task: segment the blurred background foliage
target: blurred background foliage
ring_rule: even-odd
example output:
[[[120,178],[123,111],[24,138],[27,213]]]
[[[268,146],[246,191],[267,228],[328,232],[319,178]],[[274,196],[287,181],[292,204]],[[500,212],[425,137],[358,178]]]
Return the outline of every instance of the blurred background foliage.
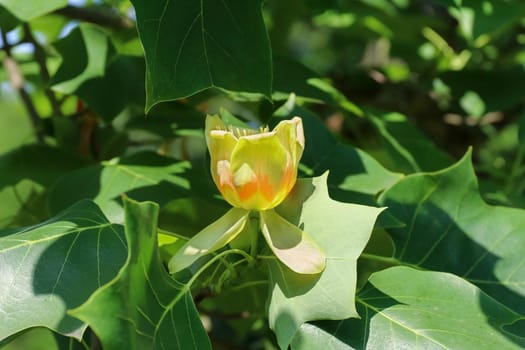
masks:
[[[525,208],[525,3],[520,0],[266,0],[262,6],[273,53],[273,103],[259,96],[210,89],[180,100],[155,105],[145,117],[145,65],[144,54],[135,26],[135,14],[131,2],[122,0],[92,1],[49,0],[37,2],[0,0],[0,59],[3,63],[0,76],[0,228],[12,228],[41,222],[89,192],[89,175],[74,172],[89,167],[94,175],[109,170],[113,157],[130,157],[128,164],[141,164],[134,155],[142,151],[151,151],[199,165],[193,168],[197,191],[214,191],[206,172],[206,152],[201,133],[205,112],[216,113],[222,107],[249,121],[266,122],[291,92],[320,118],[340,141],[364,150],[392,172],[407,173],[437,170],[451,164],[473,146],[474,163],[484,198],[490,203]],[[184,225],[198,229],[204,225],[191,213],[200,205],[197,199],[194,207],[161,197],[165,213],[186,211]],[[30,337],[20,337],[5,349],[49,349],[49,334],[37,329],[36,336],[47,341],[26,343]],[[60,193],[60,187],[79,179],[87,184],[76,193]],[[156,166],[165,166],[162,159],[150,159],[152,175]],[[158,183],[177,183],[178,179],[158,177]],[[173,217],[166,214],[164,223],[168,228]],[[181,181],[181,191],[188,187]]]

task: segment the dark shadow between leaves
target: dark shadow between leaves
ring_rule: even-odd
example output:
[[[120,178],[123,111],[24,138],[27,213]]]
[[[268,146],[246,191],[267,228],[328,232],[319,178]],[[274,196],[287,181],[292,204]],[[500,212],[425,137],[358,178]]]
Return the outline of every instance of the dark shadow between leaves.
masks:
[[[495,317],[490,316],[498,313],[498,311],[494,309],[494,305],[492,300],[484,294],[479,294],[479,302],[482,308],[487,316],[487,320],[492,327],[496,329],[503,334],[509,339],[523,348],[525,348],[525,316],[522,314],[521,318],[518,318],[514,321],[510,323],[501,325],[495,322]],[[511,296],[511,298],[517,299],[516,296]],[[515,300],[515,302],[520,302],[519,300]],[[520,299],[524,299],[523,297]]]
[[[57,179],[49,190],[48,201],[48,209],[51,216],[55,215],[69,207],[75,203],[83,199],[94,199],[101,192],[101,185],[100,180],[103,169],[103,166],[98,165],[96,166],[91,166],[74,170]]]

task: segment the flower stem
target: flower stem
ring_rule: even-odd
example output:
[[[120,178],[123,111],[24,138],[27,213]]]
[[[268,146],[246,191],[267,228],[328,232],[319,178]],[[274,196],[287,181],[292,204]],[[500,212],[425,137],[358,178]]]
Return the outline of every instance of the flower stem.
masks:
[[[254,262],[257,256],[258,247],[259,233],[259,213],[257,212],[255,213],[251,213],[249,218],[250,232],[250,256],[254,259],[253,262]]]
[[[192,277],[185,285],[188,286],[188,290],[190,288],[200,275],[218,260],[222,260],[224,256],[231,254],[235,254],[242,255],[249,263],[253,263],[254,258],[242,250],[238,249],[231,249],[222,252],[218,254],[213,257],[202,266]],[[229,268],[228,263],[227,266]]]

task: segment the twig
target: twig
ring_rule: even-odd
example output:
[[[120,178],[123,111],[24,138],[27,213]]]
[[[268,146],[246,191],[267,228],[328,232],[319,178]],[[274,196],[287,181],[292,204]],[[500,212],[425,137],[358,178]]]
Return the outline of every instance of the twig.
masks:
[[[45,93],[49,100],[52,107],[53,113],[56,116],[63,116],[60,108],[60,103],[57,98],[54,92],[49,88],[48,84],[50,79],[50,75],[46,63],[46,56],[45,52],[43,48],[40,44],[35,38],[28,23],[24,23],[23,26],[25,40],[26,40],[32,44],[34,48],[34,57],[39,67],[41,76],[44,84],[44,89]]]
[[[71,19],[74,19],[92,23],[111,28],[121,30],[133,29],[135,25],[131,19],[112,13],[98,9],[67,5],[64,7],[55,11],[56,13]]]
[[[25,80],[18,64],[11,54],[11,47],[7,39],[6,33],[4,31],[0,31],[1,36],[3,43],[3,49],[6,53],[6,56],[3,61],[4,67],[12,85],[19,94],[23,102],[32,123],[36,139],[38,143],[44,143],[44,135],[43,133],[41,119],[29,95],[24,86]]]

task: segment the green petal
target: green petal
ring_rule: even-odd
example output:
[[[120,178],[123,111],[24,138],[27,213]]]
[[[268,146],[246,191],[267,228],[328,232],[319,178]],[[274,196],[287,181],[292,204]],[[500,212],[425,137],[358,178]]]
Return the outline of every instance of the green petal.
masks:
[[[188,241],[170,260],[168,266],[170,273],[174,273],[183,269],[189,266],[201,257],[217,250],[229,243],[233,239],[242,231],[247,221],[249,215],[249,211],[237,208],[232,208],[220,218],[205,228]]]
[[[325,257],[320,248],[306,233],[284,219],[273,210],[269,210],[260,212],[260,223],[262,233],[271,249],[278,259],[292,270],[298,273],[305,274],[317,274],[324,270],[326,263]]]

